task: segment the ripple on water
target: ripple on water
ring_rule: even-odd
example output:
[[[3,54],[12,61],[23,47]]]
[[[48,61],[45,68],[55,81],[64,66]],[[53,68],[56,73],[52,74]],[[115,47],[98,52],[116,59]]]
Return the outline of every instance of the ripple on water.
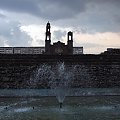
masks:
[[[111,110],[115,107],[111,106],[94,106],[96,107],[92,107],[91,109],[96,110]]]
[[[31,110],[31,108],[16,108],[18,109],[14,109],[14,112],[18,112],[16,113],[21,112],[26,112]]]
[[[7,106],[0,106],[0,112],[4,110]]]

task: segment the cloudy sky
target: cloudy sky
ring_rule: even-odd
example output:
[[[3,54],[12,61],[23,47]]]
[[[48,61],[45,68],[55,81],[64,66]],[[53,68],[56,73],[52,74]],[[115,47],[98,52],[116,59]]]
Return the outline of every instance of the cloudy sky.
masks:
[[[45,32],[45,30],[46,24],[49,20],[51,24],[52,42],[56,42],[59,40],[66,43],[67,41],[67,37],[66,35],[68,31],[73,31],[74,35],[74,46],[83,46],[84,48],[84,53],[95,53],[95,54],[103,52],[107,48],[109,47],[120,48],[120,0],[0,0],[0,46],[44,46]]]

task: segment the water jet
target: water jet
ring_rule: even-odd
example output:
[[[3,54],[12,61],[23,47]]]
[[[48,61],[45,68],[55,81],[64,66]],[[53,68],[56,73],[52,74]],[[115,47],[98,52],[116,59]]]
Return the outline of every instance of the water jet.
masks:
[[[59,104],[60,110],[62,108],[63,104],[61,101]]]

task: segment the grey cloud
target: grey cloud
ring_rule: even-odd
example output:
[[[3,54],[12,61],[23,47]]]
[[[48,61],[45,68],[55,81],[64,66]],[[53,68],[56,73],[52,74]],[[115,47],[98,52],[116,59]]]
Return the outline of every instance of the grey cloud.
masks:
[[[39,18],[37,19],[42,19],[54,21],[54,22],[56,25],[57,26],[69,27],[74,26],[75,30],[74,28],[75,31],[76,27],[87,26],[87,32],[91,33],[96,32],[106,32],[110,31],[115,32],[119,32],[120,30],[119,25],[120,27],[120,13],[119,15],[120,7],[120,0],[9,0],[9,3],[8,0],[0,0],[0,8],[4,10],[11,11],[18,13],[18,12],[22,13],[26,13]]]
[[[77,47],[83,46],[83,53],[85,54],[89,54],[87,53],[92,54],[97,54],[102,52],[107,49],[107,46],[99,44],[98,42],[98,44],[94,43],[88,43],[90,42],[86,43],[76,43],[74,40],[74,46],[79,46]],[[96,50],[99,48],[101,48],[101,50]],[[93,52],[93,50],[94,50],[94,51]]]
[[[116,14],[112,17],[114,17],[114,21],[118,24],[120,24],[120,15]]]
[[[0,46],[5,46],[5,40],[1,35],[0,38]]]
[[[117,5],[119,4],[120,6],[120,1],[118,0],[92,0],[88,2],[101,3],[99,4],[103,3],[101,4],[110,3]]]
[[[92,34],[96,32],[120,32],[120,17],[119,10],[120,12],[120,7],[116,6],[117,2],[115,0],[115,4],[114,1],[110,0],[110,2],[107,0],[103,0],[106,2],[101,2],[101,0],[92,0],[88,2],[87,1],[87,6],[86,11],[81,14],[80,14],[75,18],[73,18],[69,20],[68,19],[63,21],[62,20],[60,21],[59,22],[60,25],[64,25],[66,24],[72,26],[74,31],[79,30],[77,31],[92,33]],[[86,31],[82,31],[82,28],[87,28]],[[119,6],[119,1],[118,4]]]
[[[41,39],[38,39],[35,41],[39,44],[37,45],[44,45],[45,43],[45,41]]]
[[[106,5],[112,4],[114,6],[120,5],[120,1],[118,0],[9,0],[9,3],[8,0],[0,0],[0,7],[1,9],[10,10],[16,12],[26,13],[34,15],[42,18],[54,20],[62,19],[67,18],[72,18],[79,14],[84,12],[88,9],[88,5],[91,3],[98,5],[101,4],[108,4]]]
[[[0,26],[3,28],[1,29],[0,30],[0,41],[3,41],[1,42],[2,44],[0,46],[4,45],[4,43],[5,43],[10,46],[30,46],[31,39],[26,33],[21,31],[20,28],[20,23],[14,21],[10,21],[8,22],[2,21],[2,23],[0,22],[1,23]]]
[[[0,13],[0,18],[6,18],[6,16]]]
[[[78,0],[74,1],[68,0],[9,0],[9,3],[8,0],[4,0],[4,1],[1,0],[0,3],[0,7],[1,9],[10,10],[16,12],[26,13],[38,16],[39,17],[41,17],[47,19],[52,19],[52,20],[68,18],[72,17],[79,13],[84,11],[85,9],[85,2],[86,0],[82,1],[84,0]]]
[[[70,0],[51,0],[49,3],[48,1],[46,2],[50,4],[47,6],[49,8],[46,10],[44,10],[43,15],[45,14],[47,18],[51,18],[53,19],[58,18],[58,19],[62,18],[62,19],[66,18],[70,18],[74,17],[78,14],[85,11],[86,9],[86,3],[85,1],[87,0],[74,0],[76,1]],[[53,5],[52,6],[52,7],[49,6]],[[51,16],[53,17],[50,17]]]
[[[32,1],[34,0],[9,0],[9,3],[8,0],[0,0],[0,7],[1,9],[10,10],[15,12],[19,12],[28,13],[34,14],[38,11],[36,5],[37,5],[36,0]]]
[[[66,31],[57,30],[53,32],[54,35],[54,39],[57,40],[62,40],[62,37],[66,36]]]
[[[104,45],[92,43],[83,43],[81,44],[87,48],[91,48],[98,47],[106,47]]]

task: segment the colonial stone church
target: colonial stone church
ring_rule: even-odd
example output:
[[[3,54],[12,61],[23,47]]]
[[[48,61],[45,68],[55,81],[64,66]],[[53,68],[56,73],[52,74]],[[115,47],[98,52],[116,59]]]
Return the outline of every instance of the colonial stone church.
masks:
[[[72,55],[73,53],[73,51],[75,48],[73,48],[73,32],[69,31],[67,35],[67,45],[64,45],[66,44],[59,41],[55,43],[54,42],[52,46],[51,43],[51,30],[50,32],[51,27],[49,21],[46,26],[46,30],[45,45],[45,54],[50,55],[57,55],[55,54],[64,55]],[[80,52],[83,53],[83,47],[79,47]],[[79,48],[77,47],[76,47],[77,50]]]

